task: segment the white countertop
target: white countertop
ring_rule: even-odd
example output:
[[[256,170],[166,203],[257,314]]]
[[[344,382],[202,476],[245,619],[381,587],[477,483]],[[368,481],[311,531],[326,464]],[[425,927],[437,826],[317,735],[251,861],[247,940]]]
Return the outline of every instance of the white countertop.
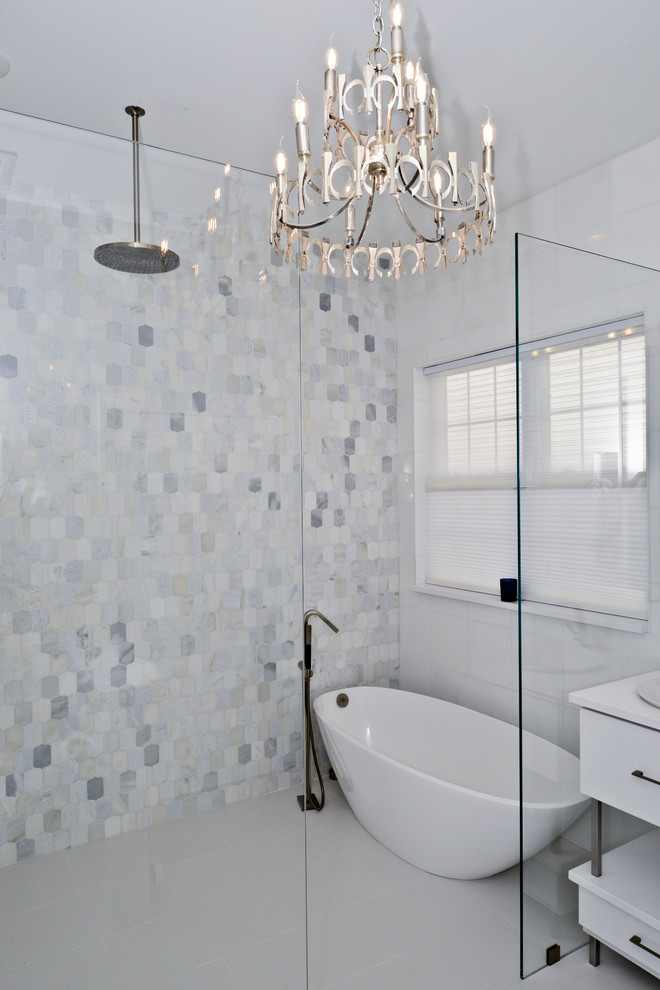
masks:
[[[573,692],[569,694],[568,699],[573,704],[655,729],[660,731],[660,709],[643,700],[636,692],[637,685],[646,680],[660,678],[660,670],[657,670]]]

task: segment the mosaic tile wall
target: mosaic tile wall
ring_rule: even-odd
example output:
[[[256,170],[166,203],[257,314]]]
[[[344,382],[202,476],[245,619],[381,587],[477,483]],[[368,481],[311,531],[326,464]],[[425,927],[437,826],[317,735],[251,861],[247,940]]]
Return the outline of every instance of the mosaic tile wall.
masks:
[[[113,239],[113,217],[126,217],[129,207],[18,184],[0,196],[0,304],[3,342],[0,366],[2,441],[0,535],[0,863],[5,864],[292,785],[300,780],[302,759],[300,697],[301,529],[307,542],[305,601],[340,619],[341,637],[327,647],[319,640],[319,682],[390,681],[396,677],[398,630],[394,487],[390,464],[396,438],[392,307],[382,289],[307,279],[303,294],[305,500],[301,519],[298,277],[293,269],[272,263],[265,239],[266,207],[263,182],[233,171],[221,202],[196,219],[154,213],[156,244],[163,229],[182,260],[180,271],[162,277],[112,273],[93,263],[94,245]]]
[[[339,635],[332,634],[320,620],[314,619],[315,671],[311,693],[359,684],[398,686],[399,650],[399,565],[397,479],[392,467],[397,448],[395,303],[390,285],[386,280],[372,284],[309,274],[301,278],[304,466],[304,516],[305,606],[318,608],[340,628]]]

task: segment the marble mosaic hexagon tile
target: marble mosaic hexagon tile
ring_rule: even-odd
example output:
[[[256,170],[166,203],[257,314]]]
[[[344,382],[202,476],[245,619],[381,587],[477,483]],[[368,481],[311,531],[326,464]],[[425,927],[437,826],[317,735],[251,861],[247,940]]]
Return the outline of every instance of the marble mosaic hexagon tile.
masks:
[[[392,457],[396,440],[393,313],[387,289],[306,277],[302,290],[305,499],[301,518],[298,276],[294,269],[272,262],[263,234],[266,222],[262,182],[234,172],[222,208],[212,201],[202,218],[153,214],[154,238],[165,231],[182,267],[171,275],[138,277],[106,271],[92,261],[95,244],[113,238],[113,218],[127,207],[17,184],[0,197],[1,418],[0,559],[0,863],[12,862],[292,785],[300,779],[302,758],[300,697],[301,521],[308,538],[305,600],[340,619],[343,634],[328,648],[321,642],[319,687],[334,680],[387,682],[396,677],[398,626]]]
[[[315,660],[314,695],[326,690],[363,683],[394,687],[398,681],[399,639],[397,478],[391,469],[397,445],[396,364],[395,313],[391,288],[386,281],[374,284],[308,274],[301,279],[304,470],[305,600],[327,614],[341,630],[336,637],[319,622],[314,624]]]

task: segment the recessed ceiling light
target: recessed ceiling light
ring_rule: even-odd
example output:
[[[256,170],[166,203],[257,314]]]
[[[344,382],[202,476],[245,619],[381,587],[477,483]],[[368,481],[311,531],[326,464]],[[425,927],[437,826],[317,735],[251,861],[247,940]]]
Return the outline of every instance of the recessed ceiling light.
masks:
[[[0,79],[7,75],[10,69],[10,63],[4,55],[0,54]]]

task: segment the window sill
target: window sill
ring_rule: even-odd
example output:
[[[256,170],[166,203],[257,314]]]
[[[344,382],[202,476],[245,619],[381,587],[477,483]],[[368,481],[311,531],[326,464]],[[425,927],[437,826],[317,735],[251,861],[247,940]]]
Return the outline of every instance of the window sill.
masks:
[[[522,614],[533,614],[578,623],[640,634],[647,633],[649,628],[648,619],[617,615],[545,603],[522,600]],[[502,602],[498,595],[445,586],[426,584],[416,584],[411,589],[416,592],[443,598],[476,603],[512,611],[517,610],[517,603]]]

